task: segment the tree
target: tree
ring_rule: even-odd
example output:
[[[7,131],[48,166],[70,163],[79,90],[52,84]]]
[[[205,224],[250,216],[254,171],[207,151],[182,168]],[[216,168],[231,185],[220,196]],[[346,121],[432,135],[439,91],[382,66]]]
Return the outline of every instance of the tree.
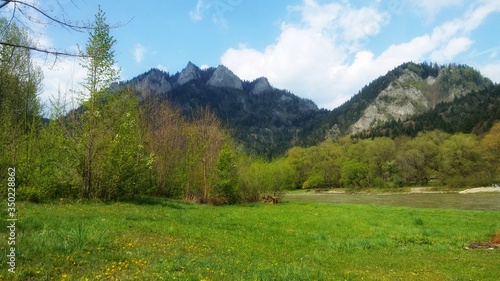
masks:
[[[58,99],[52,103],[50,119],[49,123],[40,129],[36,141],[31,143],[31,149],[34,156],[30,161],[29,168],[30,179],[23,194],[29,201],[39,202],[56,198],[66,198],[77,197],[80,193],[81,179],[78,175],[78,161],[72,152],[72,141],[68,138],[67,121],[65,115],[65,105]]]
[[[383,178],[383,167],[385,163],[394,159],[396,148],[395,142],[391,138],[382,137],[380,138],[362,140],[350,146],[348,152],[350,158],[366,165],[368,169],[366,177],[367,183],[374,186],[380,187],[384,185]]]
[[[432,131],[430,132],[423,133],[401,145],[396,159],[401,169],[402,175],[406,181],[417,182],[427,184],[431,177],[436,176],[439,169],[438,162],[439,146],[451,136],[449,134],[439,131]]]
[[[103,128],[99,127],[102,150],[96,158],[99,171],[97,174],[101,187],[98,191],[97,197],[106,200],[116,200],[122,198],[130,198],[148,194],[151,194],[151,188],[150,177],[152,166],[152,157],[147,151],[144,141],[141,116],[138,101],[135,95],[127,89],[121,89],[107,97],[105,102],[100,106],[100,110],[103,117],[102,122]]]
[[[34,156],[33,146],[39,139],[38,133],[42,125],[41,108],[38,96],[41,86],[42,74],[40,68],[34,65],[30,51],[25,49],[19,49],[5,45],[0,48],[0,144],[2,148],[0,154],[0,168],[15,167],[21,171],[17,179],[18,183],[24,185],[31,180],[30,171]],[[30,40],[26,31],[14,24],[9,24],[5,19],[0,19],[0,40],[17,44],[30,44]]]
[[[490,162],[491,166],[497,168],[492,171],[494,173],[493,176],[496,179],[500,178],[500,122],[497,122],[488,132],[481,141],[482,146],[485,148],[485,161]]]
[[[369,183],[368,182],[368,168],[366,164],[361,162],[357,160],[350,160],[345,162],[342,168],[342,175],[341,179],[342,183],[345,187],[354,188],[360,188],[367,187]]]
[[[213,183],[214,191],[210,196],[210,201],[216,204],[232,204],[236,203],[240,200],[238,192],[238,180],[236,156],[229,142],[227,140],[219,154],[219,155],[216,165],[214,184]]]
[[[207,107],[202,109],[195,113],[194,122],[197,132],[196,134],[198,139],[196,143],[193,143],[193,148],[199,149],[201,153],[199,161],[200,177],[198,184],[201,192],[200,196],[201,202],[206,202],[210,201],[212,191],[213,187],[210,179],[217,169],[217,164],[220,159],[223,148],[227,145],[227,134],[222,128],[220,121],[214,113]],[[225,152],[230,154],[230,147],[228,145]]]
[[[82,60],[82,65],[87,71],[86,81],[82,85],[86,91],[83,95],[83,105],[84,113],[82,117],[83,134],[81,142],[82,146],[81,165],[81,173],[83,181],[82,194],[86,199],[96,195],[98,187],[101,183],[97,178],[98,169],[96,161],[99,154],[103,148],[103,144],[99,138],[103,131],[99,131],[99,126],[102,126],[102,113],[100,110],[107,94],[109,94],[111,83],[117,80],[119,71],[116,69],[115,64],[113,47],[117,41],[110,34],[110,27],[106,22],[105,14],[99,5],[98,11],[95,17],[94,28],[90,31],[88,40],[84,54],[87,56]]]
[[[443,142],[439,149],[440,169],[447,182],[453,185],[466,185],[470,183],[475,184],[473,183],[488,180],[483,176],[478,175],[484,171],[484,164],[482,158],[483,153],[478,141],[477,136],[468,134],[456,134]]]
[[[179,198],[182,194],[181,185],[176,184],[179,179],[178,171],[181,165],[181,160],[184,155],[183,151],[185,148],[183,129],[186,125],[186,121],[182,117],[179,109],[172,107],[165,103],[155,107],[151,104],[151,108],[147,105],[143,113],[145,122],[146,132],[146,142],[150,153],[152,157],[152,163],[154,175],[154,183],[155,189],[153,194],[156,196],[162,196],[172,198]]]

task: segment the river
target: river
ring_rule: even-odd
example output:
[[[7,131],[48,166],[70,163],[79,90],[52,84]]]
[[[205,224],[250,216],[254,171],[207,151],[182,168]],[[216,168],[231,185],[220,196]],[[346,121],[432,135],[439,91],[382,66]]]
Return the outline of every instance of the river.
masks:
[[[500,193],[483,193],[469,194],[447,193],[416,193],[394,194],[358,194],[336,193],[316,193],[310,192],[308,193],[289,193],[284,196],[284,201],[295,202],[311,202],[334,203],[350,203],[380,205],[401,206],[409,207],[430,208],[464,209],[467,210],[489,210],[500,211]]]

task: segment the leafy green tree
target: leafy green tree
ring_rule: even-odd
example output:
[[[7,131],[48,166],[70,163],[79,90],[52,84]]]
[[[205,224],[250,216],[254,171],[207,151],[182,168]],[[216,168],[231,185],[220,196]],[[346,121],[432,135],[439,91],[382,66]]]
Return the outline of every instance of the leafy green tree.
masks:
[[[101,138],[105,140],[104,147],[101,154],[97,156],[99,170],[100,180],[102,187],[99,191],[98,197],[107,200],[115,200],[121,198],[129,198],[147,194],[151,194],[151,188],[150,178],[152,166],[152,159],[145,146],[138,100],[132,92],[125,89],[109,96],[101,107],[101,112],[104,117],[102,121],[104,128],[101,134]]]
[[[325,186],[325,180],[322,174],[314,174],[310,176],[309,176],[307,180],[303,183],[302,188],[308,189],[309,188],[313,188]]]
[[[484,155],[484,159],[493,167],[492,172],[492,177],[497,180],[500,179],[500,122],[497,122],[488,132],[481,140],[481,145],[485,148]]]
[[[369,185],[380,187],[384,185],[383,178],[383,167],[385,163],[394,159],[396,150],[395,142],[389,138],[384,137],[380,138],[361,140],[349,147],[348,154],[350,158],[366,165],[367,169],[368,169],[366,177],[367,183]]]
[[[306,181],[302,185],[303,188],[320,187],[341,187],[341,172],[342,164],[345,160],[343,149],[339,143],[334,142],[331,140],[326,140],[317,146],[308,148],[306,154],[311,164],[311,170],[307,173],[308,177]]]
[[[73,143],[68,137],[67,121],[64,112],[65,105],[59,99],[52,102],[50,120],[48,124],[40,129],[37,141],[32,144],[33,157],[30,166],[30,173],[31,179],[26,191],[22,193],[31,201],[39,202],[56,198],[65,198],[78,197],[80,193],[81,179],[78,175],[78,160],[73,157]]]
[[[109,92],[111,83],[117,80],[118,74],[115,64],[113,47],[117,41],[110,35],[110,26],[106,22],[105,14],[99,5],[98,11],[95,17],[94,27],[89,33],[88,41],[84,53],[85,57],[81,65],[87,70],[87,76],[85,81],[82,85],[86,91],[84,97],[83,108],[85,111],[81,118],[83,128],[82,137],[80,141],[82,148],[80,169],[82,178],[82,194],[84,198],[97,197],[101,183],[98,166],[99,164],[97,158],[102,153],[105,148],[106,140],[99,139],[102,133],[102,122],[103,116],[101,111],[101,107],[106,96]]]
[[[297,188],[301,188],[304,182],[308,179],[310,172],[312,169],[313,164],[310,157],[308,157],[307,150],[304,148],[296,146],[288,150],[287,155],[287,160],[294,172],[293,177],[292,175],[293,181],[293,185]]]
[[[453,185],[462,185],[475,184],[485,180],[484,176],[479,176],[484,170],[483,152],[479,143],[477,136],[468,134],[457,134],[444,141],[439,150],[440,170],[446,182]]]
[[[356,189],[361,188],[368,187],[369,183],[368,178],[368,174],[369,170],[367,164],[361,162],[353,159],[345,162],[342,168],[342,175],[341,180],[344,187],[352,188]]]
[[[402,184],[401,173],[400,168],[398,164],[395,160],[393,160],[385,163],[382,168],[383,170],[383,176],[386,186],[391,187],[398,187]]]
[[[405,143],[401,148],[396,158],[401,168],[402,175],[406,181],[418,182],[427,184],[431,177],[436,175],[439,168],[438,165],[438,161],[439,147],[444,141],[450,137],[450,135],[440,131],[432,131],[421,134]]]
[[[34,64],[29,50],[17,48],[9,45],[3,45],[0,49],[0,144],[2,148],[0,154],[0,168],[5,171],[7,167],[15,167],[18,171],[17,181],[19,186],[26,187],[32,183],[33,177],[30,172],[35,158],[40,156],[34,154],[33,147],[39,139],[39,130],[42,125],[41,108],[38,95],[41,88],[42,74],[41,69]],[[0,40],[7,43],[28,45],[32,44],[26,31],[2,18],[0,22]],[[1,174],[0,180],[5,177]]]
[[[240,199],[239,197],[238,182],[237,165],[236,156],[231,146],[227,140],[219,154],[216,166],[213,188],[213,194],[209,195],[211,203],[220,204],[232,204],[237,203]]]

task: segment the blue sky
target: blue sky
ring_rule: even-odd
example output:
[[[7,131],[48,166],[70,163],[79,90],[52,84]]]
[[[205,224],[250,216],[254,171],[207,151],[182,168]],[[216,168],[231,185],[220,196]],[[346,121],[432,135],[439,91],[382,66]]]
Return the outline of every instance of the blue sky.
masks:
[[[180,71],[190,61],[201,67],[224,64],[244,80],[252,80],[265,75],[275,87],[289,90],[299,96],[311,99],[321,107],[331,109],[346,101],[368,83],[401,63],[409,61],[445,64],[452,62],[471,65],[496,82],[500,82],[500,0],[399,0],[359,1],[297,0],[290,1],[258,0],[163,0],[154,1],[40,0],[32,0],[55,16],[84,21],[92,20],[100,3],[110,24],[122,24],[111,32],[117,41],[115,49],[117,63],[123,80],[132,78],[154,67],[173,73]],[[39,57],[40,63],[45,73],[45,90],[41,98],[46,99],[59,91],[68,93],[77,88],[85,73],[79,66],[77,61],[66,58]],[[52,25],[37,25],[30,23],[34,40],[42,46],[73,51],[85,45],[87,36]]]

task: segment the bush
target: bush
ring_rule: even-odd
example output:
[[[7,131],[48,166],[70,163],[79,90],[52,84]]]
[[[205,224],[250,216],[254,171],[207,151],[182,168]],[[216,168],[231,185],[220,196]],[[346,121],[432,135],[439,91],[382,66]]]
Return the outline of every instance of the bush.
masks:
[[[216,175],[215,182],[213,186],[214,190],[213,196],[209,198],[210,203],[217,205],[229,204],[233,204],[239,202],[240,198],[238,192],[238,176],[237,171],[236,158],[232,149],[230,145],[226,142],[219,155],[218,160],[216,164]]]
[[[325,184],[324,179],[325,178],[321,175],[312,175],[303,183],[302,188],[306,189],[311,188],[315,188],[320,187]]]

